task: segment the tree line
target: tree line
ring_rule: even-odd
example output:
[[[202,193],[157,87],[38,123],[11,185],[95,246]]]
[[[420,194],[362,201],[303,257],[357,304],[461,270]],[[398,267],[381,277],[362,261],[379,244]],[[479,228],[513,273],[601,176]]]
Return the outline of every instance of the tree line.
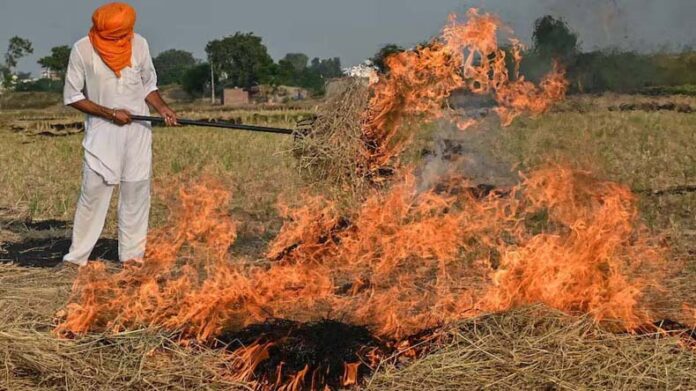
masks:
[[[580,37],[567,24],[565,20],[547,15],[535,20],[531,47],[525,50],[521,70],[527,79],[538,81],[549,69],[554,60],[565,66],[572,91],[594,93],[609,91],[627,93],[642,92],[667,93],[671,92],[696,93],[696,52],[689,49],[679,53],[641,53],[616,49],[584,52],[580,50]],[[161,85],[178,84],[191,95],[200,96],[209,90],[212,83],[219,89],[230,87],[250,88],[260,84],[295,86],[305,88],[316,94],[322,93],[327,79],[343,75],[339,57],[310,60],[305,53],[289,53],[276,62],[271,58],[261,38],[251,33],[238,32],[233,35],[210,41],[205,47],[206,61],[196,59],[192,53],[177,49],[165,50],[153,58]],[[29,75],[16,71],[17,62],[21,57],[34,53],[31,42],[20,37],[12,37],[4,58],[4,64],[0,64],[0,79],[5,87],[21,90],[60,90],[69,59],[70,48],[64,45],[52,48],[50,54],[37,60],[41,66],[56,73],[61,80],[55,81],[44,79],[31,83],[19,83]],[[407,49],[395,44],[386,44],[371,59],[374,66],[381,72],[389,72],[384,58]]]
[[[548,69],[553,60],[559,61],[566,69],[571,92],[590,93],[612,92],[625,93],[689,93],[689,88],[683,90],[683,86],[696,86],[696,53],[688,47],[679,53],[641,53],[634,51],[615,49],[580,51],[580,38],[563,19],[545,16],[535,20],[532,47],[526,51],[521,67],[521,72],[531,79],[538,80]]]
[[[180,84],[185,91],[194,96],[201,96],[211,87],[211,74],[217,90],[227,87],[236,87],[248,89],[260,84],[295,86],[305,88],[316,94],[322,93],[327,79],[342,76],[341,61],[338,57],[324,59],[314,58],[310,61],[309,57],[303,53],[289,53],[277,62],[272,59],[261,37],[248,33],[237,32],[233,35],[208,42],[205,49],[207,56],[206,61],[196,59],[191,52],[177,49],[167,49],[153,58],[153,63],[157,71],[160,85]],[[38,63],[45,69],[55,72],[59,80],[41,79],[33,82],[21,83],[29,75],[16,72],[17,59],[33,53],[31,41],[18,37],[12,37],[5,58],[5,65],[0,65],[0,73],[5,86],[21,91],[60,91],[67,68],[71,49],[66,44],[52,48],[50,54],[39,59]]]
[[[554,61],[558,61],[565,67],[571,93],[599,93],[603,92],[668,94],[672,93],[691,94],[696,95],[696,52],[687,47],[680,53],[640,53],[635,51],[614,49],[585,51],[580,50],[580,36],[569,27],[564,19],[547,15],[537,19],[534,23],[532,45],[524,51],[520,71],[528,80],[539,81],[551,68]],[[375,66],[383,72],[389,72],[384,60],[388,56],[406,49],[394,44],[388,44],[381,48],[372,60]],[[513,68],[511,48],[502,48],[508,52],[507,57],[511,73]]]

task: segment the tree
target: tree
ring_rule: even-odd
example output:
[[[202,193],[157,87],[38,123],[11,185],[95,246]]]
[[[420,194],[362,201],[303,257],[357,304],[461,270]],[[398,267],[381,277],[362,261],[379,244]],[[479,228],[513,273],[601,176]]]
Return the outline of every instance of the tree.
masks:
[[[323,93],[325,85],[325,81],[321,74],[317,71],[311,68],[307,68],[299,75],[299,79],[297,85],[312,91],[315,93]]]
[[[278,63],[273,69],[272,76],[273,74],[272,84],[304,87],[302,84],[303,75],[307,70],[308,60],[308,56],[302,53],[287,53]]]
[[[17,62],[20,58],[33,53],[32,43],[27,39],[16,36],[13,36],[9,41],[8,49],[5,55],[5,66],[11,70],[12,70],[17,66]]]
[[[287,53],[281,61],[285,61],[289,63],[297,73],[302,72],[306,68],[308,64],[309,58],[306,54],[300,53]]]
[[[216,72],[221,75],[220,79],[226,82],[225,84],[239,87],[248,88],[256,84],[269,80],[272,75],[273,61],[260,37],[256,36],[252,33],[244,33],[238,32],[234,35],[226,37],[220,40],[214,40],[209,42],[206,47],[208,59]]]
[[[33,52],[32,43],[28,40],[14,35],[9,41],[7,52],[5,54],[5,63],[0,65],[0,82],[4,87],[12,89],[15,86],[17,78],[14,74],[14,69],[17,65],[19,59]]]
[[[343,75],[343,70],[342,72],[340,58],[334,57],[335,58],[325,59],[314,58],[311,62],[310,69],[318,73],[322,78],[326,79],[330,78],[339,77]]]
[[[303,72],[307,69],[306,67],[301,70],[297,70],[296,66],[291,61],[286,59],[281,59],[278,63],[274,70],[273,84],[280,85],[285,85],[292,86],[299,85],[301,76]]]
[[[160,53],[153,59],[153,63],[157,72],[159,83],[163,85],[174,84],[181,84],[184,75],[188,69],[196,65],[196,61],[191,52],[174,49],[170,49]]]
[[[67,70],[71,50],[69,46],[65,45],[54,47],[51,50],[51,55],[40,58],[37,62],[44,68],[57,72],[60,76],[62,80],[63,79]]]
[[[376,54],[371,58],[372,63],[377,67],[380,72],[384,73],[388,72],[388,68],[386,64],[386,58],[394,54],[399,53],[405,51],[404,47],[394,44],[387,44],[380,48]]]
[[[193,96],[200,96],[204,94],[210,83],[210,63],[201,63],[188,68],[183,74],[181,78],[181,84],[184,91]],[[216,82],[218,81],[216,77]]]
[[[566,63],[576,55],[578,51],[578,38],[577,34],[570,30],[565,21],[561,18],[557,19],[550,15],[546,15],[536,20],[534,26],[533,39],[534,51],[539,55],[543,57],[557,59]]]

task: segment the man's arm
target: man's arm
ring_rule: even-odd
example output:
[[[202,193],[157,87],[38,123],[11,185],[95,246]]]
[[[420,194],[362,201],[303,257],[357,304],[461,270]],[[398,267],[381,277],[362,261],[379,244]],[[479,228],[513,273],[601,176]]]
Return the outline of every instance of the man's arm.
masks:
[[[155,91],[150,92],[145,99],[147,103],[151,105],[164,119],[167,126],[173,126],[178,125],[176,113],[168,106],[161,96],[158,90],[153,90]]]
[[[76,44],[72,49],[70,55],[69,62],[65,77],[65,82],[63,94],[64,98],[64,104],[72,107],[80,111],[89,115],[96,116],[112,121],[119,125],[124,125],[131,122],[130,114],[124,110],[117,110],[108,108],[97,104],[87,98],[83,92],[85,85],[85,65],[79,51],[79,49]]]
[[[178,125],[176,113],[169,107],[159,93],[157,85],[157,74],[150,54],[148,42],[143,39],[142,53],[141,53],[143,60],[141,70],[141,79],[147,94],[145,101],[151,106],[163,117],[167,126],[171,126]]]
[[[111,109],[97,104],[87,99],[83,99],[68,105],[86,114],[103,118],[112,121],[118,125],[122,126],[132,122],[129,111],[119,109]]]

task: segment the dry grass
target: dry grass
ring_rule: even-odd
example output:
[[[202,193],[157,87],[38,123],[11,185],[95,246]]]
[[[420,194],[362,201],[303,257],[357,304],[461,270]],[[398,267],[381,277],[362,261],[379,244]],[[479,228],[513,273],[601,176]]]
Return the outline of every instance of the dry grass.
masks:
[[[568,317],[536,308],[467,321],[451,332],[451,344],[405,367],[384,367],[372,379],[370,388],[384,390],[440,390],[482,388],[505,389],[696,389],[694,353],[676,347],[674,339],[605,333],[586,319]],[[170,335],[140,330],[116,335],[91,335],[78,340],[58,340],[51,335],[53,316],[66,302],[73,275],[49,270],[0,265],[0,354],[3,359],[0,389],[226,389],[235,387],[220,376],[219,369],[228,364],[215,350],[179,346]],[[605,108],[618,98],[573,97],[589,107],[586,112],[558,111],[535,119],[521,118],[508,129],[502,129],[491,119],[488,142],[493,155],[524,170],[552,158],[591,168],[601,176],[622,182],[640,191],[696,183],[696,115],[670,112],[609,112]],[[274,207],[279,193],[289,200],[305,189],[309,179],[314,191],[348,193],[353,190],[345,185],[317,186],[317,179],[336,169],[351,173],[348,159],[335,168],[330,157],[349,157],[352,151],[332,149],[313,139],[314,155],[305,155],[299,164],[317,171],[312,175],[301,175],[291,151],[295,145],[290,137],[198,128],[159,129],[154,130],[154,173],[156,189],[180,174],[195,175],[207,171],[235,188],[230,210],[243,224],[240,241],[271,238],[279,220]],[[43,137],[10,132],[0,124],[0,219],[71,219],[79,187],[82,155],[81,136]],[[677,259],[684,261],[682,300],[696,304],[696,193],[654,196],[643,192],[640,196],[642,216],[653,229],[665,233]],[[354,134],[356,122],[349,123],[347,130],[339,130],[350,118],[341,116],[324,116],[322,138]],[[51,111],[3,111],[0,122],[13,118],[63,114],[63,109]],[[418,163],[420,149],[429,141],[424,137],[409,151],[411,163]],[[157,202],[153,208],[152,226],[159,225],[165,207]],[[111,214],[105,235],[114,237],[115,219]],[[292,126],[293,112],[286,123],[274,116],[273,126]],[[358,111],[359,105],[345,107],[335,102],[340,113]],[[253,118],[253,113],[234,114],[226,111],[218,114]],[[261,243],[248,254],[257,257],[265,246]],[[427,135],[439,131],[434,123],[427,128]],[[199,113],[213,117],[219,113],[206,109]],[[632,101],[633,97],[620,97],[620,102]],[[349,174],[343,178],[348,182],[355,180]],[[196,107],[185,108],[195,114]]]
[[[230,207],[260,222],[267,221],[274,214],[277,197],[280,193],[294,194],[303,184],[296,169],[294,158],[284,152],[291,148],[292,138],[287,136],[220,130],[208,128],[185,127],[175,129],[155,128],[153,146],[154,165],[153,170],[155,184],[167,183],[179,175],[197,175],[204,171],[211,173],[234,186],[234,198]],[[0,137],[3,143],[0,153],[0,207],[31,219],[48,219],[71,220],[79,190],[82,162],[82,134],[59,137],[34,136],[0,129]],[[158,225],[165,209],[163,205],[155,202],[152,212],[151,225]],[[107,236],[115,232],[115,216],[112,212],[107,223]],[[0,209],[0,220],[4,217]],[[283,126],[293,126],[289,122]]]
[[[361,156],[364,152],[362,145],[363,112],[367,109],[369,92],[365,82],[361,80],[343,79],[335,93],[320,107],[316,120],[308,132],[301,132],[297,135],[293,151],[299,160],[299,168],[310,182],[323,184],[327,182],[336,185],[340,189],[358,195],[366,184],[365,179],[360,173]]]
[[[545,308],[532,307],[463,322],[450,330],[446,341],[439,350],[406,365],[381,367],[369,382],[367,389],[382,390],[525,389],[693,389],[696,385],[696,355],[680,347],[677,339],[656,335],[618,335],[604,331],[586,318],[569,317]],[[225,372],[230,365],[219,350],[197,347],[183,347],[174,340],[172,335],[143,330],[114,334],[93,334],[74,340],[57,339],[51,332],[53,315],[65,303],[74,272],[67,270],[57,273],[49,269],[28,269],[0,264],[0,354],[4,363],[0,377],[0,389],[16,390],[55,389],[85,390],[194,389],[242,389],[246,386],[225,380]]]
[[[202,348],[185,348],[173,341],[171,335],[138,330],[111,335],[91,335],[75,340],[58,339],[51,334],[53,316],[65,303],[76,271],[64,270],[59,273],[51,269],[29,269],[0,264],[0,356],[4,360],[0,376],[0,389],[15,390],[54,389],[85,390],[173,389],[210,388],[230,388],[239,384],[224,380],[219,369],[228,364],[218,351]]]
[[[451,341],[441,349],[402,368],[385,367],[371,379],[368,390],[418,390],[513,389],[558,390],[609,389],[613,390],[678,389],[690,390],[696,387],[696,355],[679,347],[679,339],[650,335],[619,335],[603,331],[587,318],[568,317],[544,308],[532,307],[464,322],[450,332]]]

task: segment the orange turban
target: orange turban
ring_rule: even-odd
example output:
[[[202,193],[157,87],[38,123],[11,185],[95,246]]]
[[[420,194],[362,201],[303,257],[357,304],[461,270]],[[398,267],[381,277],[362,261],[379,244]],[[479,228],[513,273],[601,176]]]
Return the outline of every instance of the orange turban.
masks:
[[[131,6],[125,3],[116,2],[107,4],[100,7],[94,12],[92,17],[93,25],[89,33],[90,42],[105,64],[119,77],[121,70],[131,65],[132,43],[136,18],[136,12]]]

